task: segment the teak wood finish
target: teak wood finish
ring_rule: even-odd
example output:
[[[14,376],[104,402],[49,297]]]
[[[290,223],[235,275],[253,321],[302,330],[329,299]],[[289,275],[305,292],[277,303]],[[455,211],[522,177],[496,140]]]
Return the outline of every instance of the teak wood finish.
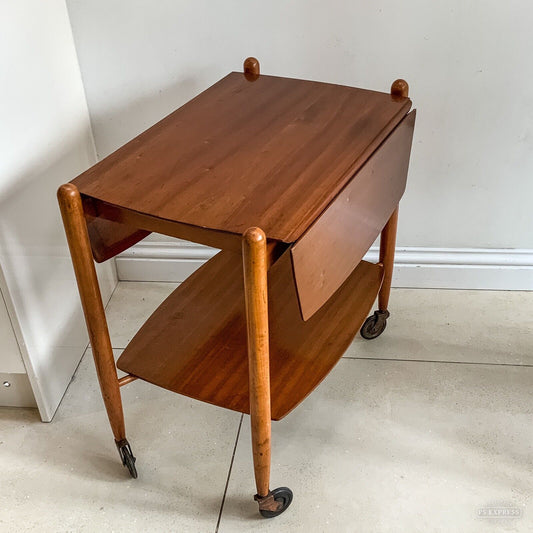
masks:
[[[260,74],[260,67],[259,62],[256,58],[250,57],[244,61],[243,68],[245,78],[249,81],[256,81]]]
[[[161,221],[169,221],[178,229],[175,223],[215,231],[213,238],[231,234],[239,238],[250,226],[260,227],[269,238],[289,243],[295,242],[316,219],[411,108],[410,100],[372,91],[330,84],[260,75],[255,81],[249,81],[240,73],[232,73],[72,181],[83,195],[91,198],[97,210],[102,202],[114,206],[116,211],[125,210]],[[211,245],[222,249],[224,244],[212,241]]]
[[[388,222],[381,233],[379,257],[379,262],[383,267],[383,283],[378,296],[378,307],[379,311],[384,312],[388,311],[388,307],[393,271],[396,236],[398,219],[398,206],[392,214]]]
[[[388,309],[394,262],[395,248],[398,220],[398,204],[381,233],[380,243],[379,260],[380,264],[383,265],[383,282],[378,297],[378,308],[379,312],[388,314]],[[397,79],[392,83],[391,90],[391,96],[398,98],[407,98],[409,93],[409,85],[404,79]],[[407,151],[407,159],[405,169],[405,178],[407,177],[407,173],[413,133],[416,114],[416,110],[410,113],[411,119],[410,125],[412,129],[409,145],[403,148]],[[398,198],[397,204],[400,202]]]
[[[58,191],[58,199],[76,278],[100,386],[104,402],[116,443],[122,441],[126,438],[123,412],[117,372],[107,325],[102,299],[92,255],[90,242],[80,194],[75,185],[70,183],[61,186]]]
[[[243,235],[243,257],[244,289],[247,331],[247,343],[249,378],[249,402],[251,422],[252,448],[257,491],[257,495],[261,498],[267,497],[270,491],[269,483],[270,477],[271,449],[271,408],[268,303],[267,274],[268,269],[266,236],[260,228],[251,228]]]
[[[244,413],[250,413],[247,353],[247,337],[242,260],[240,254],[222,251],[212,258],[176,289],[149,318],[123,351],[117,363],[119,369],[169,390],[210,403]],[[382,267],[362,261],[335,294],[306,322],[301,317],[290,257],[288,250],[268,271],[268,289],[271,413],[272,420],[280,420],[293,409],[316,387],[335,365],[348,347],[376,299],[382,280]]]
[[[324,304],[351,273],[377,238],[400,201],[405,189],[415,118],[415,111],[408,114],[373,155],[369,159],[352,180],[339,194],[325,211],[291,249],[294,270],[302,316],[306,320],[314,314]]]
[[[281,419],[308,395],[333,368],[357,332],[378,294],[378,314],[386,319],[392,272],[399,200],[404,192],[415,113],[409,113],[408,84],[396,79],[389,94],[323,83],[260,75],[260,63],[253,57],[244,61],[244,74],[232,73],[59,190],[58,197],[105,405],[123,463],[136,478],[135,461],[126,437],[119,388],[139,378],[178,393],[251,415],[252,444],[259,511],[266,517],[276,516],[290,506],[292,491],[284,487],[270,491],[271,419]],[[183,238],[223,249],[177,288],[148,319],[123,352],[116,365],[128,375],[118,379],[94,265],[115,256],[152,232]],[[380,263],[372,264],[360,260],[381,230]]]

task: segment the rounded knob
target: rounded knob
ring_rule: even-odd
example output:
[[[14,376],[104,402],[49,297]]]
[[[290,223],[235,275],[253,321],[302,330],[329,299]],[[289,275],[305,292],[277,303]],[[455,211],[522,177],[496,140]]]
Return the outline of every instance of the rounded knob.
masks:
[[[409,87],[408,82],[402,79],[397,79],[392,83],[391,90],[391,95],[401,97],[408,97],[409,89]]]
[[[260,66],[259,62],[256,58],[252,57],[248,57],[244,62],[243,66],[244,74],[247,80],[251,81],[255,81],[259,77],[260,73]]]

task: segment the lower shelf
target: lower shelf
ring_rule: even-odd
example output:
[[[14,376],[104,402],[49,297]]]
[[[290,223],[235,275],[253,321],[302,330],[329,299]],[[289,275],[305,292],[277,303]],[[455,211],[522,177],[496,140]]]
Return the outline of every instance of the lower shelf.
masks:
[[[244,302],[242,259],[239,254],[222,250],[176,289],[151,316],[132,340],[118,360],[118,368],[156,385],[187,396],[244,413],[249,413],[247,344]],[[289,252],[285,254],[270,268],[268,282],[269,302],[271,398],[272,418],[277,421],[292,410],[317,386],[339,360],[368,314],[382,282],[382,267],[363,261],[320,310],[305,322],[301,319]]]

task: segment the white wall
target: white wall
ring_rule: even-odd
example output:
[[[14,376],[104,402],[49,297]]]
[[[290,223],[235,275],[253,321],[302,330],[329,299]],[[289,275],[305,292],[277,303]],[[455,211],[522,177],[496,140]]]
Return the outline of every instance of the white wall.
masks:
[[[43,420],[50,420],[88,343],[72,268],[61,223],[56,198],[57,187],[75,176],[95,162],[95,155],[87,108],[65,2],[61,0],[20,0],[0,2],[0,190],[0,285],[13,321],[24,361]],[[100,271],[105,296],[109,295],[114,283],[112,266],[108,265]],[[5,361],[0,353],[0,374]]]
[[[26,373],[25,367],[7,309],[5,301],[0,290],[0,347],[1,369],[2,373],[13,374]]]
[[[533,4],[525,0],[445,1],[348,0],[236,1],[133,0],[109,2],[105,0],[67,0],[99,156],[106,155],[230,71],[239,70],[246,55],[258,56],[264,73],[314,79],[387,91],[393,78],[405,77],[411,85],[411,97],[419,110],[407,192],[402,203],[399,246],[514,248],[533,248],[530,201],[533,196],[533,62],[530,57]]]

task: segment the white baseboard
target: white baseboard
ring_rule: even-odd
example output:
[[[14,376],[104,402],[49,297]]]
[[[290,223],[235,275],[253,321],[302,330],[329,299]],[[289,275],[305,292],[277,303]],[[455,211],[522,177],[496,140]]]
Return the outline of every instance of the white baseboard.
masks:
[[[219,250],[185,241],[172,241],[168,242],[146,241],[137,244],[116,257],[116,263],[119,281],[149,281],[182,282],[206,261],[215,255]]]
[[[510,290],[533,290],[533,250],[525,249],[487,249],[453,248],[401,247],[396,251],[393,287],[469,289]],[[150,281],[181,282],[207,260],[215,254],[217,250],[196,244],[183,241],[162,242],[148,241],[139,243],[117,257],[116,261],[119,279],[125,281]],[[373,246],[364,259],[375,262],[379,251]]]

